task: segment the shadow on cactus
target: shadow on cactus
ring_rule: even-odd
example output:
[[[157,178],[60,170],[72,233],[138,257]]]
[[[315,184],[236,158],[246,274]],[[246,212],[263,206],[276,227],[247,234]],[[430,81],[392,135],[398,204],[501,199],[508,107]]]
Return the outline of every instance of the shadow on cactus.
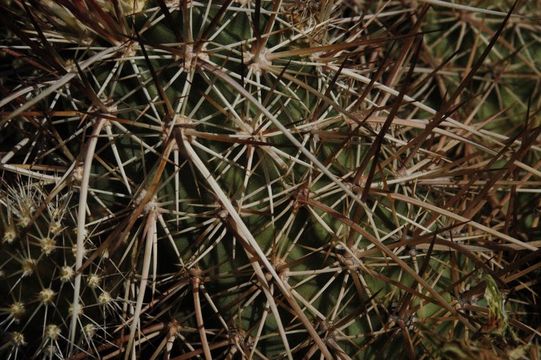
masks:
[[[1,2],[0,196],[0,289],[0,352],[5,359],[47,358],[52,359],[241,359],[503,358],[526,359],[539,356],[539,247],[540,225],[539,68],[538,7],[531,4],[478,3],[476,7],[431,0],[414,3],[343,1],[130,1],[14,1]]]

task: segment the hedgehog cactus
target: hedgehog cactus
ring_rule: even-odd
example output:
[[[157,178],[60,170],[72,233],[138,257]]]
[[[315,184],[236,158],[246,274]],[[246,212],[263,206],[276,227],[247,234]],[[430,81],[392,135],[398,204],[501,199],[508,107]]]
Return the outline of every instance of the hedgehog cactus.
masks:
[[[539,268],[539,205],[540,149],[538,139],[539,24],[529,16],[538,9],[532,4],[491,4],[487,9],[440,1],[396,2],[264,0],[186,1],[73,1],[16,0],[2,3],[0,158],[0,270],[3,296],[0,301],[0,351],[2,358],[86,359],[90,358],[203,359],[466,358],[475,356],[526,358],[538,355],[539,315],[536,310]]]

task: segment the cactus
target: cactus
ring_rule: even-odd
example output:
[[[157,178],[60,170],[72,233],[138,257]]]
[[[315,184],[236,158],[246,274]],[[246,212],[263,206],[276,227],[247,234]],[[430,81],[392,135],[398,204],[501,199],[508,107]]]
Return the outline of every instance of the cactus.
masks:
[[[16,0],[2,2],[0,161],[0,271],[3,296],[0,302],[0,354],[8,359],[45,358],[251,359],[462,358],[529,358],[539,354],[538,282],[540,221],[538,96],[539,55],[535,4],[498,2],[475,6],[440,1],[394,2],[265,0],[184,1]]]

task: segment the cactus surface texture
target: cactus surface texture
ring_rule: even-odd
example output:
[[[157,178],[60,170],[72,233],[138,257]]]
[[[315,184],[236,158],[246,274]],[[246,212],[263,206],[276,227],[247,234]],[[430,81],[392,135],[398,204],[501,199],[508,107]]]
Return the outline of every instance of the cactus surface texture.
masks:
[[[10,359],[427,359],[539,359],[541,249],[541,6],[538,1],[230,0],[2,0],[0,8],[0,359]]]

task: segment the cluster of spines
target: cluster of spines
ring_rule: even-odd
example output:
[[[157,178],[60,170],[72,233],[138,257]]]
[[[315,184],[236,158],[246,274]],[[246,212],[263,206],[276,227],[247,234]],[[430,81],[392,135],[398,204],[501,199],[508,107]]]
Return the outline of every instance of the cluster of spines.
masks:
[[[60,104],[70,114],[43,123],[56,131],[57,142],[50,154],[73,166],[52,176],[48,171],[32,170],[26,175],[45,178],[75,194],[62,200],[61,213],[42,204],[57,187],[27,186],[6,191],[5,253],[18,244],[18,267],[2,266],[10,279],[22,275],[9,291],[16,299],[6,307],[6,331],[11,331],[11,347],[17,351],[29,340],[9,322],[29,323],[36,310],[57,306],[71,319],[59,324],[43,324],[43,345],[63,339],[65,354],[108,351],[116,355],[157,346],[151,356],[186,351],[193,356],[240,353],[255,356],[327,352],[362,354],[400,337],[400,346],[413,355],[450,336],[462,336],[496,318],[487,338],[509,326],[506,314],[514,309],[502,305],[502,292],[495,291],[488,304],[481,299],[490,278],[471,275],[478,269],[497,277],[492,268],[512,269],[513,252],[534,247],[518,235],[509,235],[508,197],[488,196],[490,214],[479,213],[470,203],[493,179],[481,175],[484,166],[509,155],[525,172],[519,185],[530,187],[529,177],[538,173],[517,155],[504,151],[533,141],[532,136],[517,141],[483,128],[496,117],[470,125],[479,108],[456,114],[451,101],[444,112],[438,109],[459,76],[473,69],[460,67],[464,53],[446,70],[450,80],[437,74],[446,65],[423,51],[443,40],[413,29],[428,7],[412,8],[377,2],[364,14],[359,3],[310,1],[302,9],[296,1],[273,2],[243,1],[216,3],[157,1],[135,15],[127,5],[86,14],[101,2],[38,8],[35,13],[50,37],[45,39],[64,56],[52,68],[67,85],[54,91],[43,115],[52,115]],[[120,318],[90,322],[85,310],[112,304],[123,312]],[[6,124],[26,122],[31,100],[13,109]],[[57,256],[53,279],[41,280],[40,265]],[[82,192],[89,196],[82,209],[89,212],[89,221],[82,220],[75,205]],[[172,259],[174,273],[160,274],[162,259]],[[31,41],[43,41],[38,29],[27,23]],[[129,16],[114,29],[128,32],[123,35],[108,28],[121,14]],[[74,297],[70,290],[75,278],[81,280],[82,288]],[[430,325],[442,330],[441,338],[427,336]],[[49,99],[44,92],[29,92],[29,99]],[[76,253],[83,254],[82,270],[73,266]],[[45,19],[61,20],[59,29],[47,27]],[[440,3],[463,12],[484,10]],[[498,83],[481,77],[481,82],[499,90]],[[105,349],[88,340],[101,335]],[[36,300],[17,299],[18,289]],[[498,187],[510,189],[505,180],[494,178]],[[146,34],[155,29],[164,31],[156,38]],[[464,164],[456,159],[462,153],[469,155]],[[506,13],[487,12],[504,20]],[[489,256],[502,249],[507,256]],[[7,172],[21,171],[13,167],[2,167]],[[95,154],[85,158],[93,143]],[[475,24],[466,16],[464,26]],[[81,47],[73,41],[84,36]],[[77,328],[84,335],[76,340]],[[402,47],[387,46],[397,41]]]

